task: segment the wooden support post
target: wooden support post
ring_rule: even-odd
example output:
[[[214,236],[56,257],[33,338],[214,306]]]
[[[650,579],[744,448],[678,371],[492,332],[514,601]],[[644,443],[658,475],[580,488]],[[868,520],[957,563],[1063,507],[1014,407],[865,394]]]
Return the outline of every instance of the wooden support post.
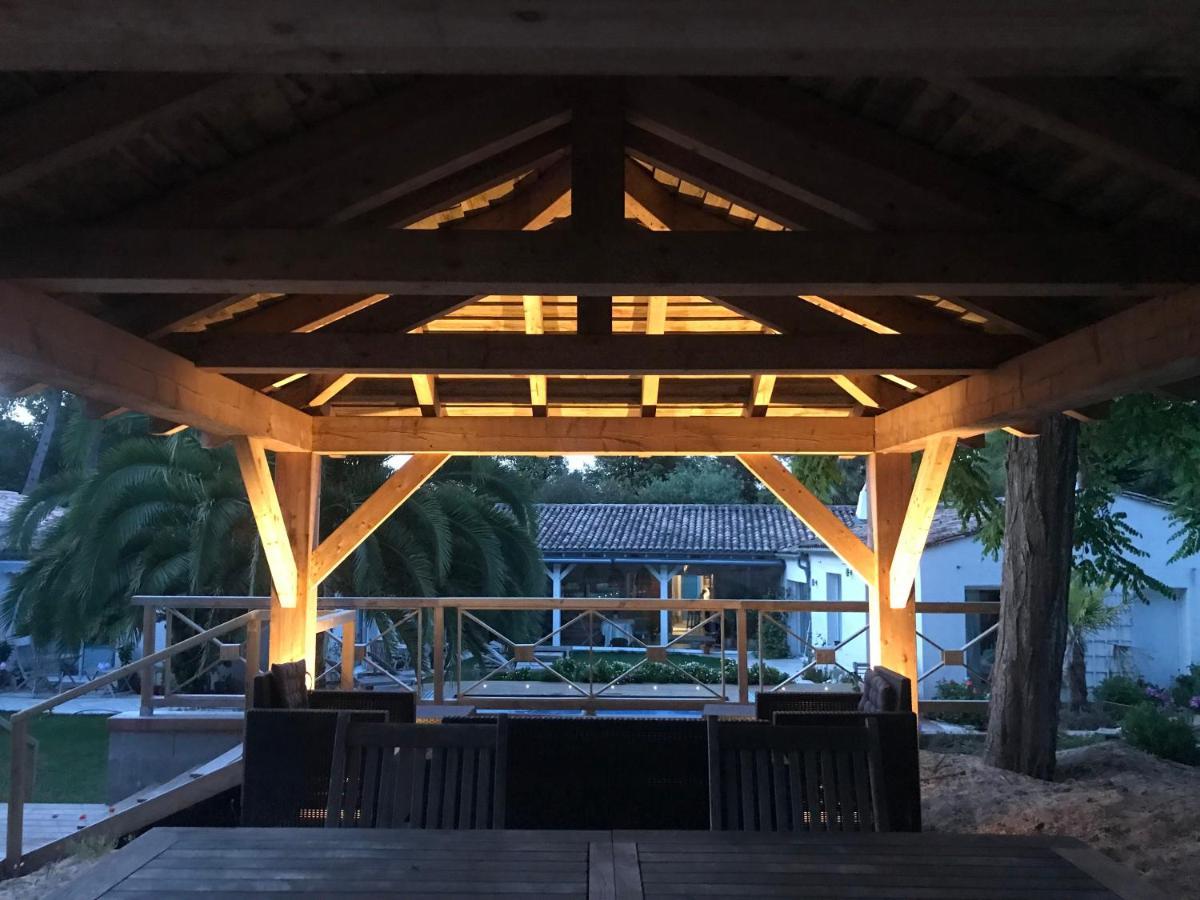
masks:
[[[245,709],[252,709],[254,679],[260,672],[262,656],[261,650],[262,625],[260,620],[256,619],[246,623],[246,638],[244,646],[244,654],[245,664],[244,668],[245,694]]]
[[[913,591],[925,545],[957,443],[952,435],[930,439],[925,448],[897,542],[890,572],[891,583],[889,596],[892,607],[905,605]]]
[[[156,616],[156,608],[152,605],[148,605],[143,608],[142,639],[142,658],[151,657],[156,651],[155,642]],[[154,667],[151,663],[140,671],[140,715],[149,716],[153,714],[154,681]]]
[[[739,606],[735,612],[736,632],[736,662],[738,686],[738,703],[745,704],[749,702],[748,642],[748,625],[745,607]],[[725,615],[721,611],[718,615]]]
[[[264,446],[260,440],[249,437],[238,437],[233,441],[239,466],[266,560],[271,573],[273,585],[281,606],[291,607],[296,605],[297,583],[297,564],[289,539],[277,490],[273,482]]]
[[[443,703],[445,695],[444,686],[445,612],[444,607],[439,605],[432,609],[433,625],[433,640],[431,656],[431,663],[433,668],[434,686],[434,703]],[[461,686],[456,687],[456,698]]]
[[[621,82],[596,80],[580,87],[574,106],[572,120],[572,151],[571,158],[572,202],[571,223],[574,231],[598,238],[621,233],[624,227],[624,112],[621,101]],[[577,296],[577,331],[581,334],[596,335],[612,333],[612,300],[611,296]]]
[[[352,619],[342,624],[340,688],[344,691],[353,690],[355,681],[354,672],[356,661],[356,620]]]
[[[316,676],[316,655],[317,581],[311,577],[313,549],[316,537],[320,478],[319,457],[306,453],[278,453],[275,462],[275,488],[281,512],[284,534],[288,541],[294,566],[295,590],[292,603],[288,604],[278,588],[272,595],[268,660],[272,663],[305,659],[308,672]]]
[[[912,481],[910,455],[906,453],[892,454],[875,454],[868,458],[867,482],[870,505],[870,523],[876,568],[874,586],[869,593],[869,621],[870,661],[872,665],[881,665],[909,678],[912,684],[914,711],[917,704],[917,667],[916,606],[914,602],[893,602],[891,595],[891,568],[910,498]]]
[[[8,876],[19,875],[23,853],[23,820],[29,760],[27,743],[28,733],[27,720],[18,717],[11,723],[10,732],[11,747],[9,800],[7,808],[5,869]]]

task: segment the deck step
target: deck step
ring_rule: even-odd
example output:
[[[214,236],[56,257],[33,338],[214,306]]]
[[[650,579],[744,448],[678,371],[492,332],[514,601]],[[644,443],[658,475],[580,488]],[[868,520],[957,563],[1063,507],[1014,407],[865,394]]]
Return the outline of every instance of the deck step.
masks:
[[[26,804],[23,870],[31,870],[63,856],[80,842],[92,839],[113,839],[144,829],[165,818],[240,784],[242,777],[242,746],[238,745],[162,784],[140,790],[115,804]]]

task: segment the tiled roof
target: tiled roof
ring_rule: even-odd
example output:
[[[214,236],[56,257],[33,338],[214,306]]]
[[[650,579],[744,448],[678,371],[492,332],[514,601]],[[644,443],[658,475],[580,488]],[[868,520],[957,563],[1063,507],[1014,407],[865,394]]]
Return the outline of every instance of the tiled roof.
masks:
[[[4,552],[7,546],[7,538],[8,524],[24,496],[16,491],[0,490],[0,553]],[[60,508],[51,512],[47,518],[41,525],[38,531],[39,538],[44,535],[48,527],[66,511]]]
[[[802,549],[820,548],[825,545],[796,517],[782,506],[755,504],[539,504],[539,545],[545,556],[619,554],[641,555],[671,553],[689,556],[772,556]],[[928,543],[940,542],[966,533],[954,511],[944,507],[938,509]],[[867,524],[856,519],[854,506],[836,505],[830,508],[839,519],[865,540]]]

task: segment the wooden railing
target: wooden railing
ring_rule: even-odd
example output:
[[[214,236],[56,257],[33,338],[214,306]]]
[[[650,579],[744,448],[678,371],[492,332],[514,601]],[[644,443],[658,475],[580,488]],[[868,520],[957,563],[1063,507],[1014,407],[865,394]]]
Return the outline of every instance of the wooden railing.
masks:
[[[780,684],[765,684],[761,664],[757,669],[758,690],[779,690],[817,669],[838,668],[853,677],[858,660],[840,658],[859,637],[866,638],[866,627],[833,645],[818,645],[767,614],[806,612],[867,614],[866,601],[675,600],[632,598],[321,597],[316,630],[339,646],[336,665],[315,672],[317,682],[336,667],[341,688],[353,688],[357,666],[385,677],[397,688],[437,702],[513,708],[695,708],[712,702],[749,702],[752,679],[749,615],[756,614],[758,646],[762,647],[765,629],[780,627],[808,650],[808,662]],[[12,747],[5,865],[14,872],[21,862],[25,804],[37,745],[28,731],[32,720],[68,701],[137,675],[140,679],[140,714],[148,716],[161,706],[232,707],[248,704],[253,678],[261,669],[264,625],[268,621],[270,602],[268,597],[140,596],[132,601],[143,608],[143,657],[14,714],[8,722]],[[607,652],[594,637],[606,625],[625,639],[623,650],[643,655],[633,668],[656,661],[683,673],[691,696],[668,696],[662,684],[648,683],[641,692],[618,690],[622,679],[578,681],[557,673],[545,659],[568,652],[585,653],[594,662]],[[368,643],[356,643],[356,623],[360,613],[383,614],[379,635],[406,628],[414,638],[410,677],[405,679]],[[551,622],[561,622],[534,638],[516,641],[487,621],[488,614],[499,612],[558,612]],[[243,694],[210,694],[181,691],[219,662],[244,662],[245,690]],[[721,678],[714,684],[700,681],[684,671],[670,654],[684,650],[688,642],[710,640]],[[653,624],[662,612],[689,613],[696,620],[681,633],[648,640],[644,629],[641,636],[621,623],[620,615],[647,614]],[[916,612],[927,615],[998,614],[998,602],[917,602]],[[491,669],[468,677],[464,669],[466,637],[471,632],[495,645]],[[538,694],[520,679],[499,683],[499,673],[548,670],[562,690],[555,695]],[[217,651],[181,682],[175,679],[172,660],[181,653],[202,647]],[[921,636],[942,654],[921,678],[963,656],[984,634],[955,650],[947,650]],[[199,609],[235,615],[206,629],[187,612]],[[563,633],[586,620],[582,644],[564,645]],[[167,647],[156,647],[156,624],[161,614],[169,624]],[[734,661],[734,680],[726,685],[726,659]],[[155,671],[161,666],[161,692],[156,694]],[[190,633],[174,641],[176,627]],[[926,710],[940,704],[924,701]]]

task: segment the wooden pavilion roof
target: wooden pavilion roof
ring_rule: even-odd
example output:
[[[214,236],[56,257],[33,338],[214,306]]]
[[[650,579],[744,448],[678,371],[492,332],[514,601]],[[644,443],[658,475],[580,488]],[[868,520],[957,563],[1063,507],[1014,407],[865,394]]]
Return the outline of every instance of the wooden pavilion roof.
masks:
[[[662,74],[636,53],[603,77],[565,78],[500,61],[510,34],[497,25],[496,56],[481,55],[479,74],[358,73],[333,50],[306,75],[278,72],[312,21],[274,23],[275,58],[234,65],[240,10],[226,10],[229,36],[181,20],[177,56],[167,54],[150,6],[123,0],[118,32],[80,11],[78,39],[66,40],[36,4],[18,4],[0,57],[24,68],[0,74],[0,279],[10,283],[2,316],[45,315],[28,329],[62,328],[77,345],[100,341],[124,359],[146,340],[222,379],[206,388],[271,419],[280,409],[228,388],[228,378],[315,421],[334,453],[350,429],[386,433],[365,418],[784,418],[869,420],[1200,282],[1192,235],[1200,228],[1200,77],[1173,41],[1196,23],[1171,13],[1158,26],[1127,18],[1130,39],[1061,37],[1060,70],[982,47],[976,72],[955,49],[917,78],[914,60],[886,54],[840,66],[817,34],[809,62],[776,63],[770,76],[739,55],[746,78],[696,76],[698,55]],[[11,390],[47,380],[46,367],[10,347],[0,349],[0,373]],[[162,415],[162,426],[230,424],[222,415],[191,414],[159,396],[137,406]],[[1169,359],[1148,381],[1183,396],[1197,396],[1194,366]],[[1143,384],[1123,375],[1062,396],[1071,409]],[[838,451],[877,448],[879,427],[867,421],[831,427],[851,436]],[[1021,427],[1023,418],[1054,401],[987,411],[987,424]],[[96,414],[112,413],[126,396],[99,378]],[[891,447],[910,444],[939,423],[897,427]],[[86,394],[95,362],[78,365],[62,382]],[[579,23],[532,11],[528,17],[573,34]],[[1137,40],[1165,55],[1153,63],[1135,53]],[[1108,337],[1140,334],[1133,318]],[[288,430],[309,427],[288,412]],[[1027,21],[1029,41],[1046,37]]]

